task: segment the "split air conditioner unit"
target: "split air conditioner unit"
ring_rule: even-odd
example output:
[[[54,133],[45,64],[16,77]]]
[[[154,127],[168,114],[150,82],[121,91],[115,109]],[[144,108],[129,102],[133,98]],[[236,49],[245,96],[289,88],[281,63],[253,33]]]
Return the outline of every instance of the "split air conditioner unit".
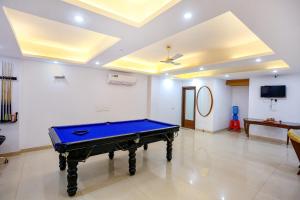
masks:
[[[109,84],[120,85],[129,85],[127,86],[135,85],[137,80],[136,77],[128,75],[121,74],[115,73],[111,73],[109,74],[108,75],[108,82]]]

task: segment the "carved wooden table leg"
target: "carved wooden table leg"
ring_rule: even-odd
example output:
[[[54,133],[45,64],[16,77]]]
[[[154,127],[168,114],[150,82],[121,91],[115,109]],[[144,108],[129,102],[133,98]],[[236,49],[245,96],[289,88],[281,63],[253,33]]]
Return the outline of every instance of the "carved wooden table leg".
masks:
[[[289,138],[288,133],[290,129],[288,129],[287,135],[287,139],[286,144],[288,147],[289,143]]]
[[[144,150],[147,150],[148,148],[148,144],[144,144]]]
[[[132,148],[130,149],[129,150],[129,172],[131,176],[135,174],[136,170],[136,148]]]
[[[60,152],[59,157],[59,167],[61,171],[65,170],[66,168],[66,157],[62,154]]]
[[[172,159],[172,145],[173,139],[174,141],[173,134],[167,141],[167,150],[166,148],[167,152],[166,157],[168,161],[171,161]]]
[[[67,187],[67,191],[69,196],[74,196],[76,194],[77,188],[77,177],[78,177],[77,173],[77,169],[78,161],[76,161],[68,160],[68,168],[67,173],[68,171],[67,179],[68,183]]]
[[[250,125],[247,121],[246,123],[244,119],[244,129],[247,137],[249,138],[249,127]]]
[[[112,160],[114,157],[114,151],[110,151],[112,152],[109,152],[109,158]]]

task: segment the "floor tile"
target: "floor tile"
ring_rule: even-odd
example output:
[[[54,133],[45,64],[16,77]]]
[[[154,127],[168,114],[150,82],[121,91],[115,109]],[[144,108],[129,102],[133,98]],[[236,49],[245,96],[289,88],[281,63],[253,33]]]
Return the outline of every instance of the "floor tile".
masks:
[[[223,200],[254,200],[298,200],[300,195],[300,176],[296,175],[299,163],[295,153],[291,146],[276,144],[257,140],[249,139],[243,134],[232,133],[225,131],[213,134],[194,130],[182,129],[173,144],[173,159],[170,163],[166,159],[166,144],[162,142],[151,144],[146,152],[141,147],[137,152],[137,171],[135,176],[128,176],[128,152],[116,151],[114,160],[109,160],[107,155],[102,155],[91,157],[84,163],[78,165],[78,191],[73,200],[95,200],[101,198],[109,200],[123,199],[128,200],[180,199]],[[10,158],[9,164],[0,166],[0,200],[58,200],[69,199],[66,190],[67,182],[66,177],[68,172],[58,170],[58,155],[52,148],[41,151],[26,153]]]

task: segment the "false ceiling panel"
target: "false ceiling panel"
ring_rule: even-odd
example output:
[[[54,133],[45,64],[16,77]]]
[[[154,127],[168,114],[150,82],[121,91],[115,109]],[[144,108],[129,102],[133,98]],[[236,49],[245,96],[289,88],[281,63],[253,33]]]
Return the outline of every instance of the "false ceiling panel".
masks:
[[[172,70],[180,69],[212,64],[229,62],[254,57],[273,54],[273,51],[242,22],[231,12],[227,12],[223,14],[183,31],[148,46],[124,57],[118,59],[106,64],[105,67],[115,69],[141,72],[146,73],[160,73]],[[167,45],[171,45],[170,58],[176,54],[181,54],[184,55],[175,61],[180,65],[176,65],[159,62],[165,60],[168,54],[166,50]]]
[[[79,7],[105,16],[113,19],[136,27],[140,27],[147,23],[171,7],[181,1],[179,0],[63,0],[66,2]]]
[[[61,60],[76,63],[86,63],[94,57],[119,41],[119,38],[114,37],[77,27],[47,19],[5,7],[4,10],[15,36],[20,49],[24,56],[42,58]]]
[[[232,73],[251,72],[258,72],[274,70],[287,69],[289,68],[288,64],[282,60],[274,60],[276,61],[271,61],[245,66],[240,66],[215,69],[202,71],[187,73],[175,75],[176,78],[186,79],[203,77],[207,77],[218,76]]]

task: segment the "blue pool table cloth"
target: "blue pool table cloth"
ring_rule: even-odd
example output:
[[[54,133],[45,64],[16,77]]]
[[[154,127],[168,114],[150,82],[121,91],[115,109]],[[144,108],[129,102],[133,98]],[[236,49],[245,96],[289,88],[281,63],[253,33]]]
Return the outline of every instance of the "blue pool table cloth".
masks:
[[[164,123],[146,119],[138,120],[118,122],[112,122],[92,124],[79,125],[67,126],[63,126],[53,127],[59,138],[63,144],[83,141],[86,140],[90,140],[104,138],[114,137],[123,135],[134,134],[141,132],[161,129],[168,128],[175,126],[175,125]],[[87,131],[87,134],[79,135],[73,133],[77,131]]]

